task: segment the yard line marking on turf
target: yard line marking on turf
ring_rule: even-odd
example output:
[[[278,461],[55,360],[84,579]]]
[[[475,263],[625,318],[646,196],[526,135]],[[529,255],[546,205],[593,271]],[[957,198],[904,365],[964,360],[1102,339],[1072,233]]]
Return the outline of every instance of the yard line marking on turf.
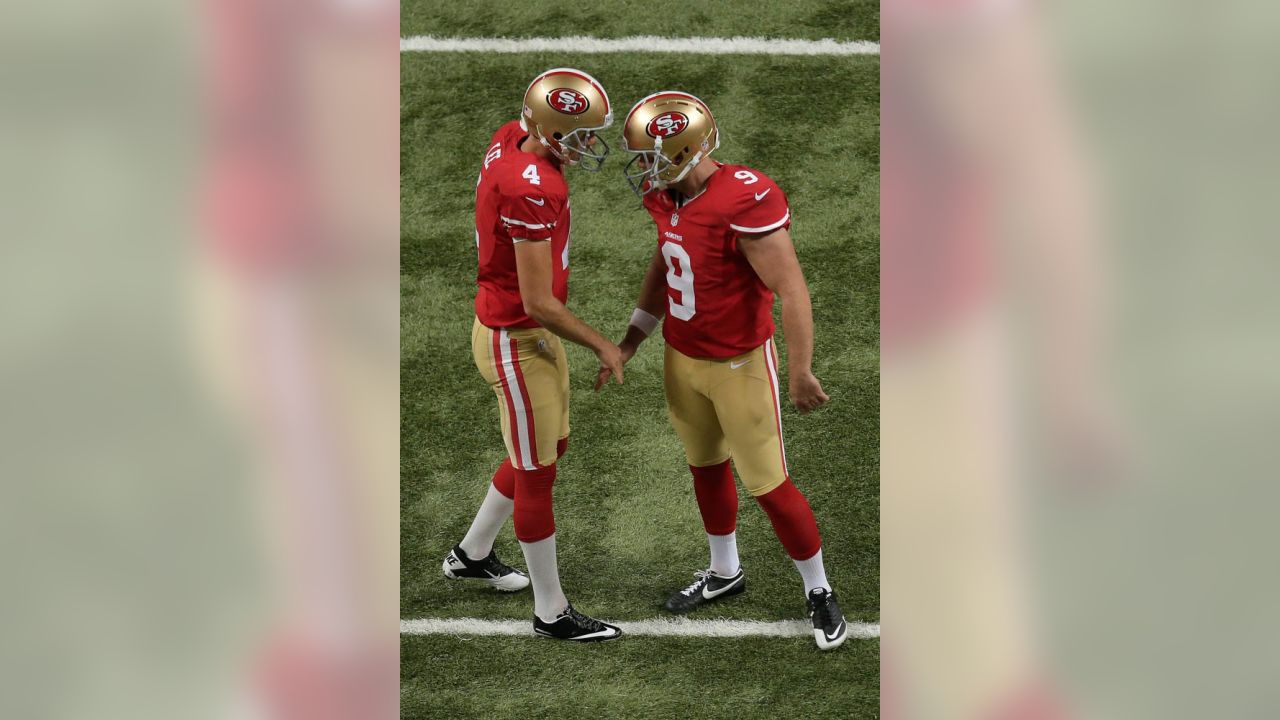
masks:
[[[824,56],[829,55],[880,55],[880,43],[871,41],[837,41],[832,39],[812,40],[747,37],[718,38],[714,37],[686,37],[634,36],[618,38],[597,38],[585,36],[512,38],[491,37],[457,38],[429,36],[414,36],[400,39],[400,52],[464,52],[519,53],[550,51],[588,53],[619,53],[623,52],[666,53]]]
[[[612,622],[622,628],[625,634],[640,636],[706,637],[813,637],[812,623],[804,620],[766,621],[734,620],[696,620],[684,618],[658,618],[649,620]],[[534,636],[531,620],[489,620],[470,618],[401,619],[399,632],[403,635],[441,635]],[[880,624],[849,622],[848,631],[851,638],[880,638]]]

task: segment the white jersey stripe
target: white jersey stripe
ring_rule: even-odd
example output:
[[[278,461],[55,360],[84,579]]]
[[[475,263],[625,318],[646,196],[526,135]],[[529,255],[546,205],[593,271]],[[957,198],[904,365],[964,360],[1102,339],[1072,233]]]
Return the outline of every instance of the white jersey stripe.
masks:
[[[774,223],[761,227],[748,227],[730,224],[731,228],[740,232],[753,233],[759,233],[771,231],[781,226],[787,222],[789,218],[789,209],[780,220]]]
[[[536,470],[531,458],[528,416],[529,408],[521,392],[519,382],[514,369],[509,337],[505,329],[500,329],[500,346],[504,379],[513,399],[517,427],[512,429],[516,435],[522,469],[528,471]]]
[[[774,400],[775,416],[777,425],[781,456],[784,472],[789,476],[785,452],[785,443],[783,439],[781,422],[779,380],[774,357],[772,339],[768,339],[765,344],[764,351],[767,366],[770,376]]]
[[[546,224],[532,224],[499,215],[500,219],[507,223],[531,229],[544,229],[550,227],[554,227],[554,223]]]

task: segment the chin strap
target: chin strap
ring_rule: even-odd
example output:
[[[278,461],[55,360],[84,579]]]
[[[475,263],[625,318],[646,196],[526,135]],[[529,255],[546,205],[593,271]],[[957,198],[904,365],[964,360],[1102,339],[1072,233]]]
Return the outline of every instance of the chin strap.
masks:
[[[662,151],[663,137],[656,137],[654,145],[653,172],[652,182],[657,189],[665,189],[668,183],[660,178],[659,174],[661,170],[659,167],[660,163],[659,161],[666,158]]]
[[[537,137],[540,143],[552,153],[552,155],[563,162],[560,152],[555,149],[539,128],[538,130]]]
[[[669,182],[674,183],[679,182],[684,179],[693,168],[700,163],[703,154],[700,152],[694,156],[677,177]]]

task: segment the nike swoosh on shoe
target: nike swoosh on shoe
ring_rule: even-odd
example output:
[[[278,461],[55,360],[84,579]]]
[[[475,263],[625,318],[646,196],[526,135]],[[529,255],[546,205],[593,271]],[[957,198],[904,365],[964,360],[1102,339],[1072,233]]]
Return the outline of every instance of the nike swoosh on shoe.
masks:
[[[588,640],[598,638],[612,637],[614,633],[613,629],[606,628],[599,631],[577,636],[571,639],[580,640]]]
[[[704,585],[702,589],[702,595],[704,599],[713,599],[717,597],[736,586],[741,579],[739,578],[733,582],[726,584],[725,586],[714,592],[708,593],[708,586]]]

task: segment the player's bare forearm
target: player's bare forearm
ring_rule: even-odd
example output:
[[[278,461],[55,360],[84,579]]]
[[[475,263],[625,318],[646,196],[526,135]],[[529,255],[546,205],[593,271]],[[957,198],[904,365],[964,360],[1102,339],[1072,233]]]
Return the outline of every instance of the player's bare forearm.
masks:
[[[637,308],[651,315],[660,321],[665,314],[666,306],[665,287],[665,262],[660,253],[656,252],[646,272],[637,304]],[[635,354],[639,346],[649,334],[646,330],[634,324],[629,324],[622,340],[617,347],[623,364],[629,361]],[[598,391],[606,384],[612,372],[603,359],[593,388]]]
[[[575,316],[563,303],[553,297],[535,305],[526,304],[526,312],[540,325],[560,337],[598,352],[613,343],[585,322]]]
[[[537,323],[562,338],[593,350],[606,370],[605,382],[611,374],[620,385],[623,380],[623,359],[621,350],[593,328],[575,316],[553,293],[552,255],[549,242],[543,241],[532,242],[524,241],[515,244],[518,285],[525,312]]]
[[[564,339],[589,348],[598,353],[612,346],[611,342],[590,326],[578,318],[552,293],[552,257],[549,242],[521,242],[516,244],[517,275],[520,292],[525,311],[538,324]]]
[[[635,353],[640,344],[647,338],[647,334],[639,328],[633,325],[629,325],[623,338],[618,345],[622,350],[626,359],[629,360]]]
[[[792,284],[781,292],[783,329],[787,344],[789,375],[789,397],[801,413],[807,413],[819,407],[829,400],[816,376],[812,373],[813,337],[813,324],[810,298],[802,277],[798,283]]]
[[[810,372],[812,363],[813,327],[811,303],[807,286],[788,231],[781,229],[762,236],[742,236],[739,246],[763,283],[781,299],[783,328],[788,351],[789,369],[793,372]]]
[[[780,295],[782,306],[781,316],[788,357],[788,367],[790,374],[811,373],[812,369],[814,330],[810,297],[804,281],[801,277],[798,286],[789,287],[785,294]]]
[[[664,260],[660,252],[655,252],[644,278],[637,306],[641,309],[660,319],[665,315],[666,310],[665,275],[666,269]]]
[[[781,299],[783,328],[788,350],[789,388],[790,399],[801,412],[809,412],[829,400],[819,381],[812,373],[813,331],[812,308],[807,286],[788,232],[784,228],[765,235],[741,236],[739,246],[763,283]]]
[[[636,307],[661,320],[666,313],[665,270],[665,263],[660,252],[655,252],[644,278]],[[643,330],[630,324],[620,347],[633,352],[647,336]]]

